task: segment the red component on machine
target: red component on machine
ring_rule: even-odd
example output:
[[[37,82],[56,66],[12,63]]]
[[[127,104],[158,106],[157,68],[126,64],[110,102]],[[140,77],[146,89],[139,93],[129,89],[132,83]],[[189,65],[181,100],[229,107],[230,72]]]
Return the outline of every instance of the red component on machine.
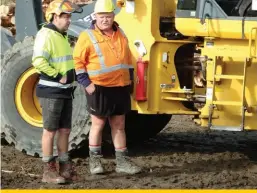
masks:
[[[137,71],[136,94],[136,100],[139,101],[143,101],[147,100],[147,96],[146,98],[147,92],[147,75],[148,61],[143,61],[142,58],[139,58],[137,62]]]

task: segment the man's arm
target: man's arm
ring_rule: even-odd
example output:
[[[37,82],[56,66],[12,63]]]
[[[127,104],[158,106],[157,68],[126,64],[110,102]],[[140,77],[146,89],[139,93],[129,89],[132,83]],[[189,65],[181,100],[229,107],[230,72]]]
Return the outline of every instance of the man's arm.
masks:
[[[51,56],[51,48],[49,42],[50,41],[46,35],[42,33],[36,37],[36,39],[34,45],[33,55],[32,60],[32,64],[42,75],[55,80],[59,81],[62,77],[62,75],[58,73],[58,71],[54,68],[49,65],[49,60]]]
[[[129,70],[130,75],[130,79],[133,83],[134,79],[134,67],[132,63],[132,54],[130,49],[128,46],[128,53],[129,51],[128,56],[128,63],[130,67]]]
[[[130,67],[129,69],[130,79],[132,82],[133,85],[134,77],[134,67],[132,63],[132,55],[131,51],[129,47],[129,42],[127,37],[124,31],[120,28],[118,23],[115,22],[114,24],[117,26],[120,32],[126,39],[127,46],[128,52],[128,64]]]
[[[82,32],[79,36],[79,37],[74,49],[73,56],[78,83],[84,86],[84,88],[88,87],[91,83],[91,81],[87,72],[86,66],[87,62],[87,57],[89,52],[88,41],[87,36],[85,32]]]
[[[129,51],[128,56],[128,65],[130,66],[129,71],[130,79],[131,81],[130,88],[129,92],[130,90],[130,94],[132,94],[134,90],[134,67],[132,63],[132,54],[130,49],[128,45],[128,53]]]

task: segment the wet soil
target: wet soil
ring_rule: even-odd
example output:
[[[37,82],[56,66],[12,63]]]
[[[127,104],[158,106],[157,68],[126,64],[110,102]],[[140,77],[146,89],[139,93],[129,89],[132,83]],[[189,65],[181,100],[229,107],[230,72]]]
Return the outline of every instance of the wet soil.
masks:
[[[107,143],[103,145],[103,150],[104,158],[103,163],[106,170],[106,174],[94,176],[89,173],[88,166],[88,152],[87,145],[74,152],[71,153],[77,171],[79,175],[79,180],[71,184],[59,185],[45,184],[41,183],[43,165],[40,158],[32,157],[18,151],[12,146],[2,143],[1,148],[1,189],[51,189],[55,188],[62,189],[159,189],[182,188],[215,188],[257,189],[257,132],[226,132],[210,131],[195,125],[188,116],[173,116],[167,127],[155,137],[139,145],[130,145],[129,148],[131,159],[143,168],[143,172],[137,175],[115,174],[115,164],[113,146]]]

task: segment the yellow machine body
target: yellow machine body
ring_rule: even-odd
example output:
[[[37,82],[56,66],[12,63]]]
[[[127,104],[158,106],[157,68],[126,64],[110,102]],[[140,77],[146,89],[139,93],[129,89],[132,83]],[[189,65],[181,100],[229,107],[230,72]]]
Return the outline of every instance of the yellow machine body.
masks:
[[[242,35],[242,20],[217,19],[205,18],[203,23],[199,18],[176,18],[176,1],[164,0],[134,0],[134,11],[130,13],[125,3],[131,3],[131,1],[124,1],[124,7],[116,17],[116,19],[127,35],[130,43],[130,47],[134,56],[133,60],[136,68],[136,61],[140,56],[134,43],[139,40],[143,43],[146,49],[146,55],[143,56],[143,60],[150,62],[147,71],[147,101],[137,101],[135,98],[136,93],[134,91],[132,103],[133,109],[145,114],[179,114],[196,115],[195,121],[201,125],[209,128],[236,131],[257,129],[257,19],[251,21],[244,20],[244,38]],[[200,51],[200,57],[205,57],[206,61],[202,62],[206,72],[205,85],[200,87],[194,83],[194,74],[187,76],[179,77],[178,69],[182,60],[192,59],[193,49]],[[177,31],[187,37],[183,39],[169,39],[160,35],[160,18],[171,18],[170,29],[174,25]],[[197,108],[192,108],[184,103],[192,104],[199,95],[206,100]]]

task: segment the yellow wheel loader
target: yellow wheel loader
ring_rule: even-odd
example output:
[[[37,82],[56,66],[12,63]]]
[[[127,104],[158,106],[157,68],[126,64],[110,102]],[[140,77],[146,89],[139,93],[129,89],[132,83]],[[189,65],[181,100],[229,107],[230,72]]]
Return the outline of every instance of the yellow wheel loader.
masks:
[[[126,117],[126,134],[129,142],[139,142],[154,136],[162,130],[170,120],[172,115],[176,114],[193,116],[195,122],[207,129],[234,131],[244,131],[257,130],[257,11],[257,4],[255,0],[119,0],[114,0],[117,6],[115,19],[128,37],[133,56],[133,62],[135,69],[134,91],[132,95],[132,111]],[[38,75],[31,65],[34,37],[44,22],[41,0],[18,0],[16,4],[16,25],[17,35],[13,37],[1,29],[2,40],[1,65],[1,131],[8,142],[13,143],[18,150],[24,151],[29,155],[42,155],[41,148],[42,120],[41,109],[35,94],[35,86],[38,80]],[[86,98],[82,87],[78,86],[75,92],[72,132],[69,141],[69,150],[78,148],[83,140],[87,138],[91,122],[86,109]],[[93,10],[95,1],[90,4],[82,6],[83,12],[72,16],[72,22],[68,32],[71,45],[75,44],[79,34],[88,27],[94,18]],[[108,122],[105,129],[107,136],[110,130]]]

